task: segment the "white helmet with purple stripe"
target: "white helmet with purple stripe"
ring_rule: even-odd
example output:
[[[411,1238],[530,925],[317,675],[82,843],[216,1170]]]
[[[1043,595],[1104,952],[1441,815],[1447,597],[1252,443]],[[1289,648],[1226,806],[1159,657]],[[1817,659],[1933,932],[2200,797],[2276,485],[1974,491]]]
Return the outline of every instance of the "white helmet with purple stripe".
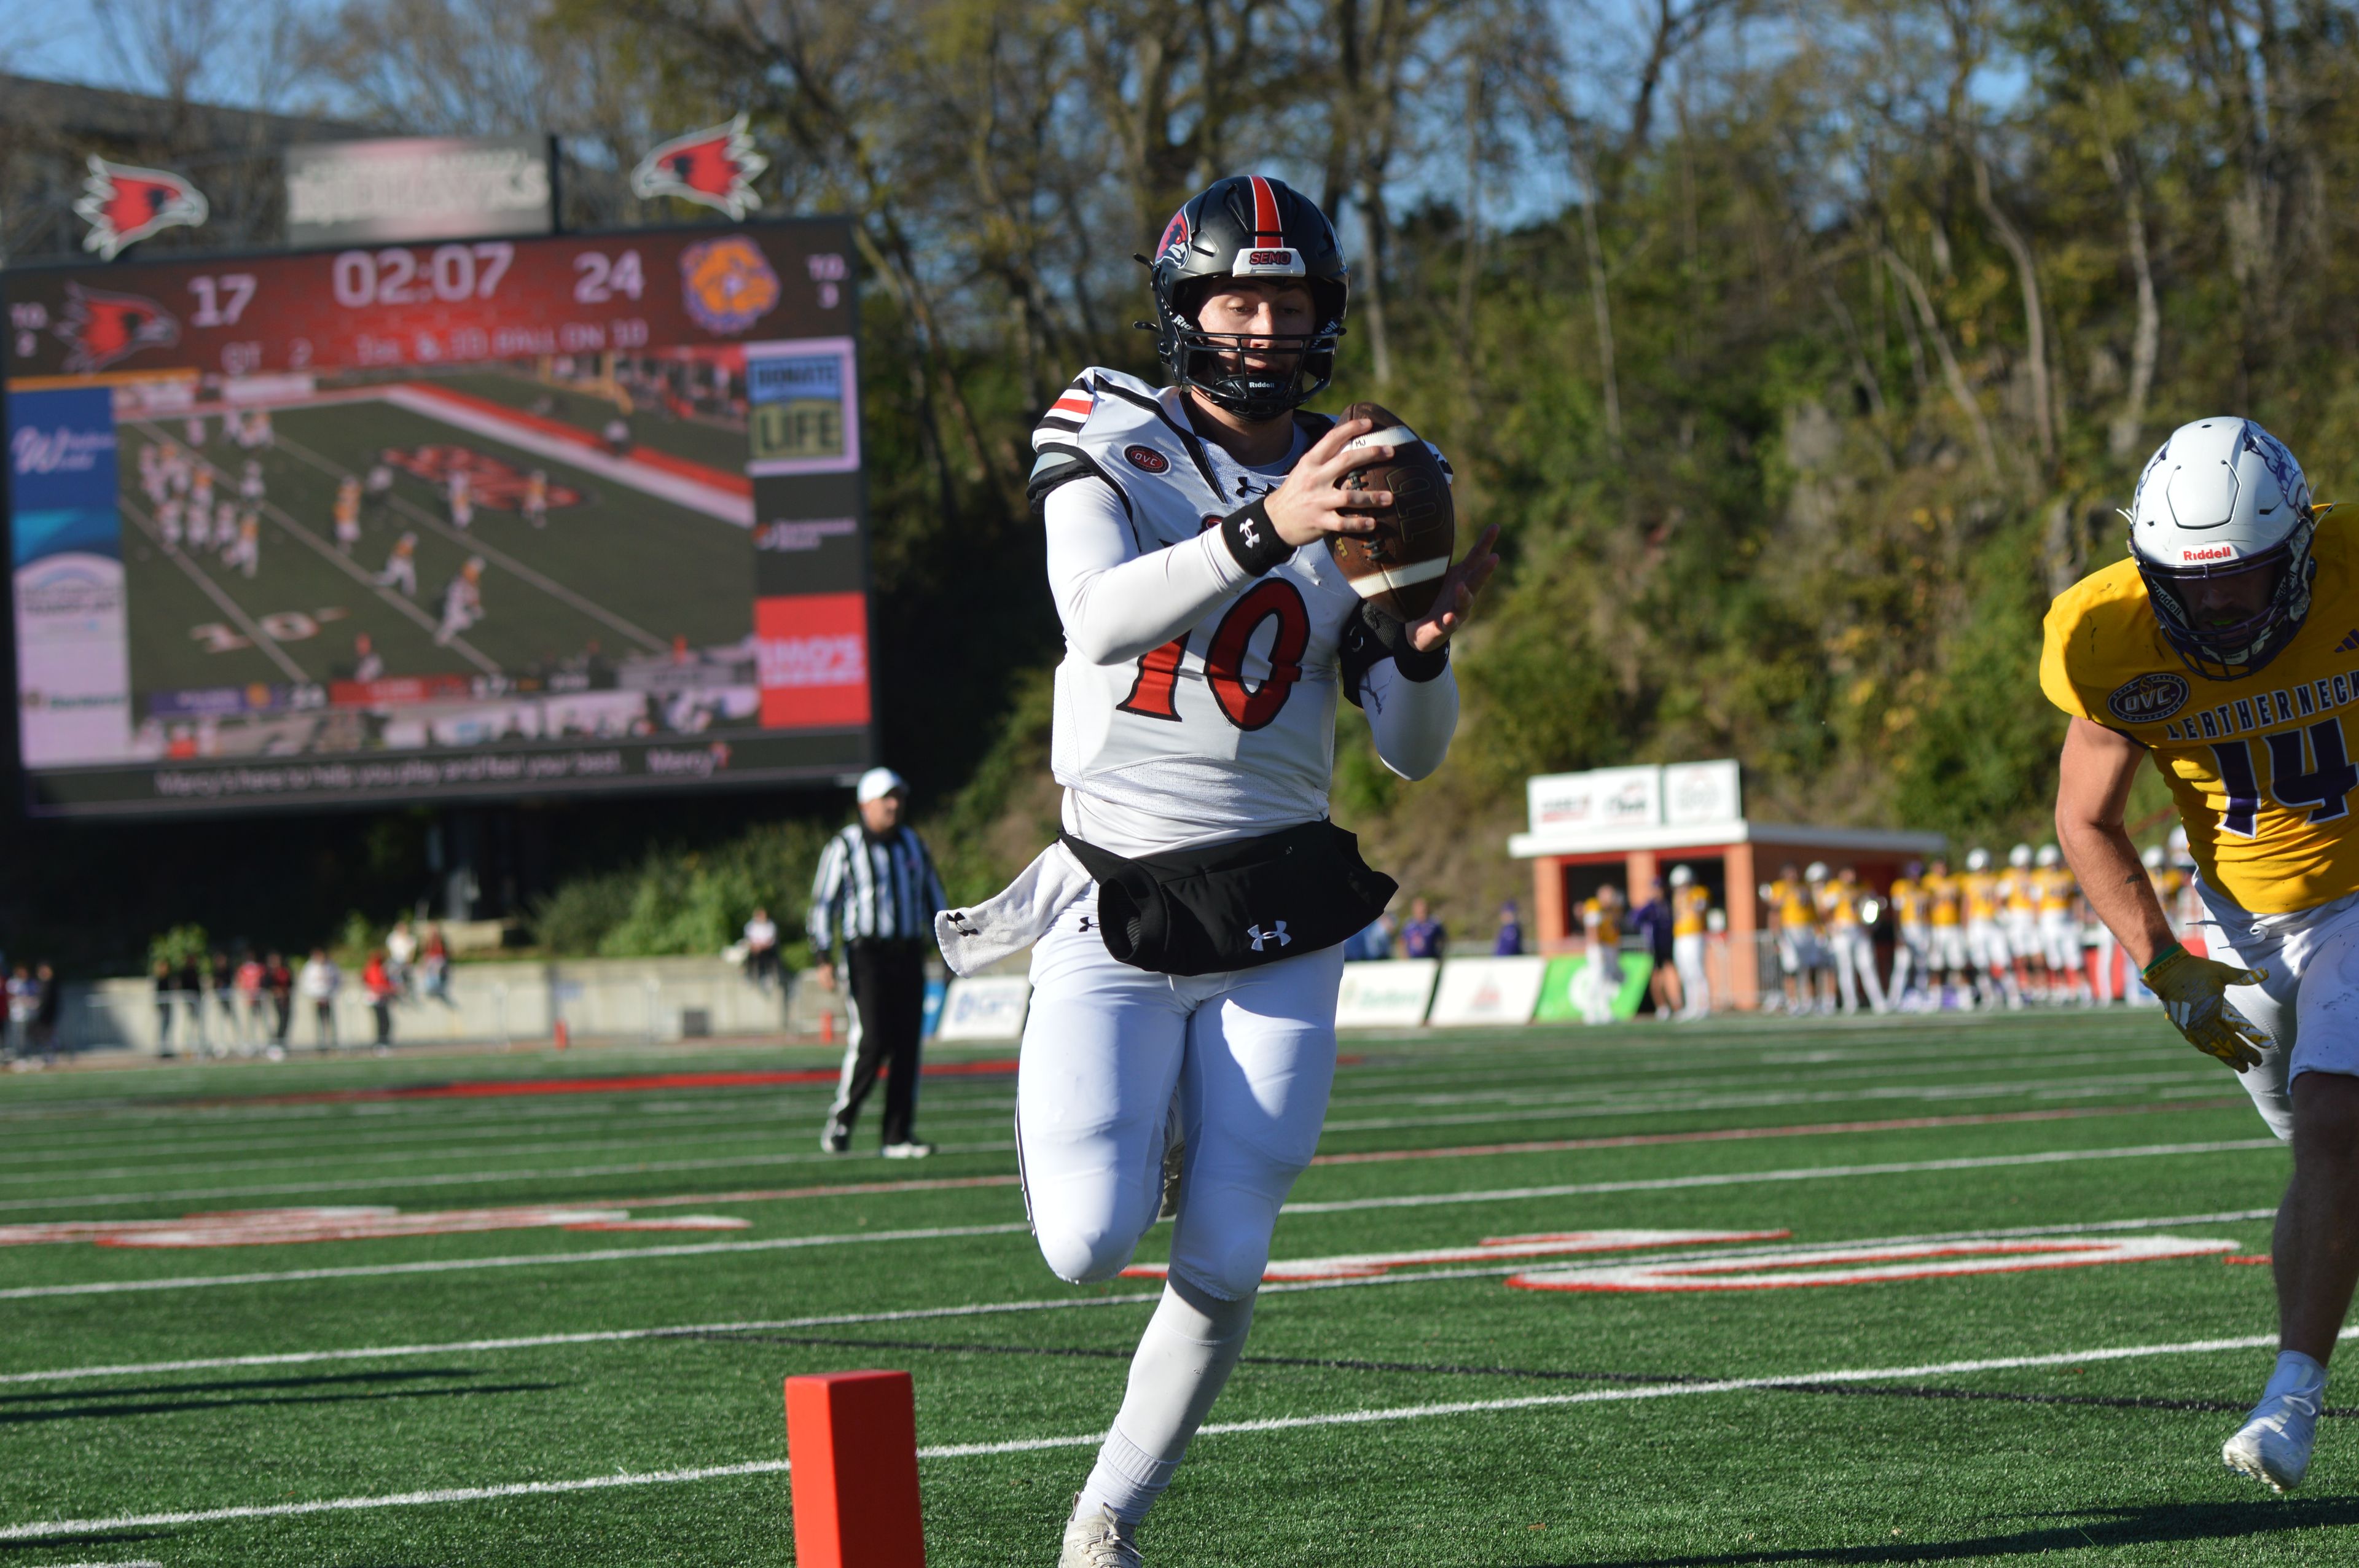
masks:
[[[2262,668],[2288,643],[2308,613],[2316,564],[2310,550],[2318,514],[2301,469],[2287,448],[2255,421],[2226,416],[2182,425],[2153,455],[2140,479],[2129,516],[2131,547],[2163,634],[2191,672],[2210,679],[2240,679]]]

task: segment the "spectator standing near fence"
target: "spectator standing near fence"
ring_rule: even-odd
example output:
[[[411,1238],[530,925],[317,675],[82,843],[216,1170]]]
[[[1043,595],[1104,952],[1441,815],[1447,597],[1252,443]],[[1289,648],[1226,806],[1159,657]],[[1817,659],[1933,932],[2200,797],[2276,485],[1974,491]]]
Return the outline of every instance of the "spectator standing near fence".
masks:
[[[422,949],[421,968],[423,979],[422,994],[455,1011],[458,1006],[449,991],[451,957],[447,941],[439,925],[429,925]]]
[[[178,989],[177,976],[168,960],[158,957],[153,960],[151,970],[151,983],[157,1015],[158,1039],[160,1057],[174,1057],[174,1019]]]
[[[859,818],[831,839],[821,854],[810,899],[809,926],[812,957],[822,989],[846,988],[851,1026],[837,1091],[820,1141],[827,1153],[848,1153],[853,1120],[881,1070],[889,1068],[882,1128],[883,1153],[888,1158],[923,1158],[935,1149],[914,1135],[927,954],[932,944],[934,916],[947,902],[931,858],[914,830],[901,824],[908,786],[893,771],[878,766],[863,774],[854,791]]]
[[[313,1005],[316,1049],[323,1054],[338,1043],[334,1002],[342,982],[342,972],[322,948],[313,948],[298,978],[297,988],[300,995]]]
[[[1524,950],[1523,935],[1516,901],[1510,899],[1502,903],[1493,952],[1494,957],[1521,957]]]
[[[777,973],[778,961],[779,928],[765,908],[757,907],[743,928],[743,937],[745,944],[745,974],[760,988],[766,991]]]
[[[58,1057],[58,1032],[62,1008],[61,983],[50,963],[43,962],[36,966],[34,978],[40,989],[33,1026],[32,1049],[38,1052],[46,1062],[54,1063]]]
[[[1447,939],[1446,928],[1432,916],[1428,901],[1421,896],[1412,901],[1409,919],[1403,926],[1401,935],[1404,956],[1408,958],[1438,958],[1442,957]]]
[[[288,1044],[291,1020],[295,978],[280,953],[272,952],[266,960],[265,983],[273,1011],[270,1050],[282,1056]]]
[[[392,1035],[392,1005],[399,992],[387,955],[384,950],[372,950],[360,978],[373,1011],[375,1035],[374,1047],[380,1055],[389,1051]]]
[[[410,990],[419,951],[419,941],[409,921],[405,917],[397,920],[386,937],[386,969],[397,994],[407,996]]]
[[[267,969],[259,957],[249,949],[236,969],[234,981],[240,1018],[239,1033],[242,1054],[252,1055],[266,1037],[263,1006],[263,993],[267,982]]]

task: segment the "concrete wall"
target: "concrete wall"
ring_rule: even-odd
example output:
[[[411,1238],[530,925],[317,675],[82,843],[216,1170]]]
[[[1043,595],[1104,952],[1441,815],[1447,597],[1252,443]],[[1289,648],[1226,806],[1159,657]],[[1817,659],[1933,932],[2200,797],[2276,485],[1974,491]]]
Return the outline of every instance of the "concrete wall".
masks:
[[[396,1044],[546,1041],[561,1017],[573,1039],[672,1041],[702,1036],[795,1035],[845,1037],[848,1022],[840,996],[798,977],[765,989],[753,985],[736,967],[717,958],[677,957],[627,960],[464,963],[452,966],[449,1004],[414,995],[393,1007]],[[68,1050],[123,1046],[151,1054],[160,1050],[159,1015],[151,984],[143,979],[68,985],[61,1004],[60,1042]],[[200,1009],[204,1039],[216,1050],[264,1044],[269,1017],[249,1023],[208,996]],[[367,1044],[375,1039],[374,1016],[355,974],[347,974],[334,1009],[336,1033],[342,1044]],[[288,1042],[299,1050],[312,1047],[318,1036],[312,1006],[299,996],[294,1004]],[[175,1005],[174,1045],[184,1050],[194,1046],[190,1007]]]

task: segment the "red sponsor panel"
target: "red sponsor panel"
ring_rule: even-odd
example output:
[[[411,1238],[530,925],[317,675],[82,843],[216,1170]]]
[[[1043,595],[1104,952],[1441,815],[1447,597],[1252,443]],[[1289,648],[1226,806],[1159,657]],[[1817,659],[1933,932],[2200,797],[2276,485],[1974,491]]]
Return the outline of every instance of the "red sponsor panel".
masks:
[[[865,597],[857,592],[762,597],[756,602],[756,635],[762,724],[770,730],[865,725],[871,718]]]
[[[407,705],[464,698],[472,690],[469,677],[454,675],[431,675],[419,676],[384,678],[369,681],[342,680],[329,683],[330,702],[341,708]]]

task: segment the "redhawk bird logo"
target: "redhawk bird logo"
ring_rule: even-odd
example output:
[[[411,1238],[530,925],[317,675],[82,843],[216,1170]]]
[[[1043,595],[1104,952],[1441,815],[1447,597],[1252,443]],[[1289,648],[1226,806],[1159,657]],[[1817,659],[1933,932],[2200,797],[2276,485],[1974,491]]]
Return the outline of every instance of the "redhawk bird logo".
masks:
[[[91,225],[82,246],[109,261],[128,246],[170,226],[201,226],[209,217],[209,203],[188,179],[168,171],[113,164],[94,155],[89,157],[84,192],[73,210]]]
[[[646,200],[669,195],[724,211],[734,220],[742,219],[747,210],[762,204],[750,183],[767,168],[768,159],[755,149],[748,130],[748,115],[742,112],[729,122],[668,140],[650,152],[634,169],[630,184],[635,194]]]
[[[71,347],[63,368],[71,374],[98,370],[147,347],[169,347],[179,341],[179,320],[155,301],[137,296],[88,288],[68,282],[66,312],[53,329],[56,336]]]

